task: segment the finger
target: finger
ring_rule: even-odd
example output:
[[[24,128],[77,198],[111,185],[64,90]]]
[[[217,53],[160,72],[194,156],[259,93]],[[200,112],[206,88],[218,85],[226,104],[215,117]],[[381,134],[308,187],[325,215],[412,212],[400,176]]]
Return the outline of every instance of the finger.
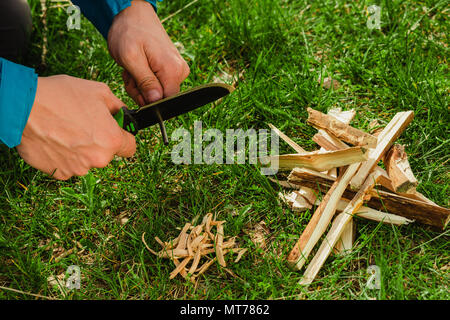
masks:
[[[141,107],[145,105],[145,101],[138,88],[135,81],[134,80],[130,74],[125,70],[123,70],[123,74],[122,74],[125,86],[125,88],[127,92],[140,107],[141,105]]]
[[[137,53],[129,55],[129,60],[124,62],[124,68],[127,70],[134,80],[137,86],[137,87],[147,103],[150,103],[158,100],[163,97],[163,89],[158,79],[155,74],[151,70],[146,56],[142,49],[137,52]]]
[[[122,144],[118,151],[116,153],[117,156],[122,157],[131,157],[135,154],[136,150],[136,141],[134,136],[128,132],[122,129],[121,128],[122,136]]]
[[[164,97],[172,96],[180,91],[180,84],[186,79],[190,72],[189,68],[187,64],[183,58],[176,52],[172,52],[170,56],[165,59],[171,63],[166,63],[157,70],[156,74],[163,88],[164,92]]]
[[[111,114],[116,114],[122,107],[126,106],[125,103],[118,98],[110,91],[109,94],[105,96],[106,105]]]

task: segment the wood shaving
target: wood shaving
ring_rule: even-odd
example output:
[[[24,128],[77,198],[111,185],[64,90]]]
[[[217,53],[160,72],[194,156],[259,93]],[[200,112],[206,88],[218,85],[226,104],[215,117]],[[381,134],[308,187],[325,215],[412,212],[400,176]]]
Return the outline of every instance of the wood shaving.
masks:
[[[145,241],[145,233],[142,234],[142,241],[147,249],[153,254],[161,258],[166,258],[173,261],[175,268],[170,274],[170,279],[174,278],[179,274],[184,278],[196,282],[198,276],[206,272],[211,265],[217,261],[221,267],[226,267],[226,256],[233,254],[237,255],[233,263],[237,263],[247,251],[247,249],[237,247],[236,241],[236,237],[226,237],[224,231],[224,225],[226,221],[219,221],[214,219],[212,213],[208,213],[199,225],[193,226],[189,223],[185,224],[180,233],[175,239],[165,242],[155,236],[156,242],[163,248],[158,252],[150,248]],[[210,258],[211,253],[216,255]]]

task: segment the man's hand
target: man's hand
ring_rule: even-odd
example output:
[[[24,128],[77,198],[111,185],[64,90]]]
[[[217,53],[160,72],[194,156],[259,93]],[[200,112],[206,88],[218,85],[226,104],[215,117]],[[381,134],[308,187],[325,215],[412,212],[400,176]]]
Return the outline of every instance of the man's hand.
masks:
[[[117,112],[124,104],[110,90],[108,86],[102,83],[65,76],[54,76],[46,78],[39,77],[36,97],[27,124],[23,132],[21,144],[17,148],[20,155],[28,164],[60,180],[66,180],[73,176],[81,176],[86,174],[90,168],[98,168],[105,167],[115,156],[130,157],[136,152],[136,144],[134,136],[120,128],[117,123],[111,115]]]
[[[151,4],[145,1],[133,0],[131,6],[125,9],[115,17],[108,35],[108,47],[111,55],[119,65],[124,68],[123,77],[128,94],[141,106],[179,92],[181,82],[185,80],[190,71],[188,66],[177,50],[164,29]]]

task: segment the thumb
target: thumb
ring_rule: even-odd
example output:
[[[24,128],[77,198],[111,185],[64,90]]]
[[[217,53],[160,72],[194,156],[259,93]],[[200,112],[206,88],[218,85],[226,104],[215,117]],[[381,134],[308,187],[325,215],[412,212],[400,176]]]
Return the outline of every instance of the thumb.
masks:
[[[147,59],[143,53],[136,62],[134,61],[124,68],[131,74],[134,79],[137,86],[142,96],[143,96],[147,103],[151,103],[157,101],[163,97],[163,88],[161,84],[156,76],[152,71],[149,66]]]
[[[136,141],[134,136],[128,132],[122,129],[120,129],[122,133],[122,144],[118,151],[116,153],[117,156],[122,157],[131,157],[135,154],[136,150]]]

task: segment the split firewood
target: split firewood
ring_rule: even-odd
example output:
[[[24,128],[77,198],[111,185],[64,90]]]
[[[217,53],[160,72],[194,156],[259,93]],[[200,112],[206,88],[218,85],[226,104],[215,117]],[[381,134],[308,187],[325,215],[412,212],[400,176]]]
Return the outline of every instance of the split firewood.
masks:
[[[367,150],[361,147],[352,147],[347,149],[327,152],[303,155],[299,154],[288,154],[276,156],[269,156],[268,158],[270,162],[274,161],[278,161],[278,167],[281,169],[292,169],[300,167],[312,169],[320,172],[329,170],[333,168],[345,166],[355,163],[359,163],[368,159],[368,154]]]
[[[331,151],[336,150],[345,149],[349,148],[349,146],[330,133],[322,129],[319,129],[318,132],[312,139],[314,141],[320,146],[321,146],[321,150]],[[353,245],[354,240],[355,236],[356,226],[356,222],[352,220],[348,224],[344,230],[341,237],[338,241],[335,247],[335,253],[345,254],[349,253]],[[327,112],[327,114],[332,116],[344,123],[349,125],[356,113],[353,109],[348,111],[342,111],[340,107],[337,109],[332,109]],[[333,168],[326,173],[332,177],[337,178],[337,168]]]
[[[387,224],[398,225],[406,225],[415,221],[404,217],[397,215],[376,210],[366,206],[362,206],[362,207],[354,213],[358,217],[373,221],[380,222]],[[337,209],[338,213],[344,211],[350,200],[342,199],[338,203]]]
[[[348,148],[349,146],[341,142],[338,142],[337,138],[335,138],[331,135],[324,131],[318,133],[313,136],[312,140],[315,142],[325,150],[331,151],[334,150],[340,150]]]
[[[309,117],[307,121],[319,130],[313,139],[322,149],[308,153],[278,130],[279,136],[300,154],[275,156],[271,160],[278,160],[279,168],[292,170],[287,181],[276,181],[280,186],[295,190],[280,197],[295,211],[305,210],[306,204],[318,206],[288,257],[288,264],[298,270],[302,268],[317,243],[330,225],[331,227],[316,254],[307,268],[301,284],[309,284],[315,278],[324,262],[332,251],[348,252],[352,245],[355,231],[354,216],[395,225],[404,225],[416,221],[443,230],[450,220],[450,210],[437,205],[416,190],[417,182],[410,168],[404,149],[394,144],[415,116],[412,111],[397,113],[383,130],[377,121],[370,124],[372,135],[352,127],[349,124],[354,115],[354,111],[341,118],[341,110],[329,111],[328,116],[308,107]],[[309,199],[301,192],[306,188],[315,194],[326,193],[322,201]],[[365,152],[365,149],[354,149],[362,147],[370,148],[364,156],[365,160],[350,159],[350,154],[354,154],[357,150]],[[377,165],[381,159],[384,163],[387,171]],[[341,213],[332,220],[336,211]],[[374,189],[378,185],[379,190]],[[366,201],[366,206],[362,205]]]
[[[340,108],[333,108],[328,111],[327,114],[334,117],[340,121],[346,124],[350,124],[357,112],[353,109],[344,111]],[[348,148],[348,146],[340,140],[331,134],[320,128],[316,136],[320,140],[321,138],[328,139],[325,141],[330,141],[335,146],[335,150]],[[337,167],[332,169],[328,170],[327,174],[337,179]],[[332,151],[333,149],[324,148],[322,145],[320,150]],[[314,138],[313,136],[313,141],[315,141]]]
[[[325,190],[329,188],[330,182],[335,180],[331,177],[328,177],[324,174],[305,169],[294,169],[293,175],[290,177],[293,182],[283,181],[280,185],[287,188],[301,190],[306,187],[301,185],[302,181],[302,175],[306,180],[306,184],[311,186],[313,185],[312,181],[317,177],[319,187],[324,186]],[[359,217],[374,221],[397,225],[401,225],[408,224],[414,221],[405,217],[381,211],[365,206],[364,206],[356,213]],[[295,210],[292,198],[294,197],[294,193],[287,194],[287,195],[280,193],[280,198],[294,211],[302,211],[300,210]],[[348,200],[342,198],[339,202],[337,208],[338,212],[342,211],[348,203]],[[378,180],[379,183],[386,171],[378,167],[380,171],[376,170],[380,173]],[[310,204],[319,206],[321,201],[317,199],[315,202],[309,202]],[[292,176],[296,174],[299,174],[300,180]],[[311,189],[317,195],[319,191]],[[270,180],[274,182],[281,182],[272,179]],[[328,180],[329,182],[323,182]],[[324,192],[323,188],[321,191]]]
[[[401,216],[420,223],[432,226],[440,230],[444,230],[450,219],[450,209],[445,208],[422,201],[406,197],[404,193],[400,195],[382,190],[374,190],[371,192],[372,198],[368,201],[367,206],[374,209],[384,211]],[[333,186],[335,182],[333,178],[327,175],[310,170],[297,168],[292,170],[288,180],[290,184],[297,184],[312,188],[320,188],[321,193],[329,189],[331,190],[330,186]],[[347,199],[352,199],[356,192],[347,187],[342,196]]]
[[[343,231],[334,248],[334,253],[338,254],[342,254],[345,255],[350,253],[353,247],[354,240],[355,240],[356,227],[356,223],[353,218],[352,220],[348,222]]]
[[[314,139],[319,133],[313,136],[313,140],[317,143],[324,149],[328,151],[334,151],[348,148],[348,146],[344,143],[335,137],[331,135],[327,134],[321,134],[318,139],[315,140]],[[379,183],[388,190],[395,192],[395,189],[392,182],[389,177],[386,171],[380,167],[376,166],[374,170],[378,171],[380,175],[379,179]],[[422,199],[417,198],[418,201]]]
[[[378,181],[379,185],[381,186],[387,191],[396,193],[401,196],[404,197],[420,201],[425,202],[432,205],[438,206],[438,205],[426,197],[415,189],[411,189],[408,193],[404,193],[396,192],[394,185],[388,174],[385,170],[378,166],[374,167],[374,171],[378,171],[381,174]]]
[[[330,230],[323,241],[316,254],[307,268],[300,283],[303,285],[309,285],[314,279],[327,258],[332,251],[335,245],[340,238],[346,226],[352,219],[353,214],[357,212],[362,205],[364,200],[370,199],[370,192],[374,187],[379,174],[380,173],[375,172],[370,174],[361,188],[352,200],[348,204],[344,210],[335,219]]]
[[[408,111],[406,112],[398,112],[383,130],[378,137],[378,143],[375,149],[371,149],[369,152],[369,159],[363,163],[355,176],[351,180],[350,184],[353,190],[358,190],[373,168],[375,167],[395,141],[412,121],[414,116],[414,111]]]
[[[358,217],[373,221],[396,225],[406,225],[415,221],[401,216],[381,211],[366,206],[362,206],[356,213]],[[291,200],[292,194],[284,195],[280,193],[280,197],[293,211],[298,212],[302,212],[306,210],[306,208],[298,209],[299,204],[296,204]],[[338,203],[336,210],[338,212],[342,212],[348,204],[349,200],[342,198]],[[354,238],[354,230],[352,231],[348,231],[349,234],[344,236],[347,238],[343,240],[344,246],[347,251],[350,247],[348,245],[349,241],[347,237]],[[319,206],[321,201],[316,199],[315,203],[310,203],[313,205]],[[306,202],[303,202],[302,205],[306,207]],[[309,210],[312,206],[308,203]]]
[[[311,251],[326,229],[332,218],[336,210],[337,205],[348,185],[351,179],[359,167],[359,163],[352,163],[343,174],[339,176],[327,193],[314,213],[310,221],[294,247],[291,251],[288,257],[288,264],[295,269],[300,270],[306,261]]]
[[[328,111],[327,114],[334,117],[340,121],[344,123],[348,124],[352,121],[356,114],[356,111],[353,109],[348,110],[344,111],[339,107],[340,108],[333,108]]]
[[[367,133],[353,127],[340,121],[334,117],[313,109],[309,108],[307,109],[309,116],[307,121],[311,124],[316,127],[324,130],[332,134],[343,141],[355,146],[362,146],[372,148],[377,145],[377,138]]]
[[[318,128],[318,133],[311,139],[315,142],[323,149],[327,151],[332,151],[336,150],[345,149],[350,146],[347,145],[332,134],[323,129]],[[327,114],[335,118],[348,126],[356,114],[356,113],[353,109],[348,111],[342,111],[340,107],[335,109],[330,109]]]
[[[318,133],[311,139],[315,142],[320,146],[321,146],[321,150],[331,151],[350,148],[349,146],[340,140],[330,133],[322,129],[318,129]],[[355,237],[356,223],[352,220],[345,229],[335,248],[335,253],[349,253],[353,245],[354,237]],[[334,117],[345,124],[349,125],[351,121],[357,113],[353,110],[344,112],[340,109],[333,109],[329,110],[327,114]],[[326,173],[332,177],[337,178],[337,169],[333,168]]]
[[[386,154],[383,161],[386,168],[387,173],[391,180],[394,188],[396,192],[401,193],[409,193],[410,191],[414,191],[418,184],[418,182],[414,175],[412,171],[405,151],[403,146],[398,144],[394,144]]]
[[[154,238],[163,248],[158,252],[151,249],[145,241],[145,232],[142,236],[142,240],[146,248],[155,255],[161,258],[166,258],[173,261],[175,268],[170,274],[170,279],[175,278],[178,274],[186,279],[188,278],[193,282],[211,266],[216,261],[224,268],[226,265],[225,255],[233,253],[238,255],[234,263],[238,262],[246,251],[246,249],[236,247],[236,241],[235,237],[230,238],[225,236],[224,231],[224,225],[225,221],[218,221],[213,219],[212,213],[208,213],[203,219],[201,225],[193,226],[189,223],[185,224],[178,237],[171,241],[163,242],[157,237]],[[215,253],[215,257],[211,259],[208,255]],[[209,260],[201,265],[203,259]],[[216,231],[214,235],[213,231],[214,227]]]
[[[281,193],[279,195],[280,199],[284,202],[295,212],[303,212],[307,210],[312,208],[312,204],[307,201],[304,197],[295,191],[292,192],[286,195]]]

